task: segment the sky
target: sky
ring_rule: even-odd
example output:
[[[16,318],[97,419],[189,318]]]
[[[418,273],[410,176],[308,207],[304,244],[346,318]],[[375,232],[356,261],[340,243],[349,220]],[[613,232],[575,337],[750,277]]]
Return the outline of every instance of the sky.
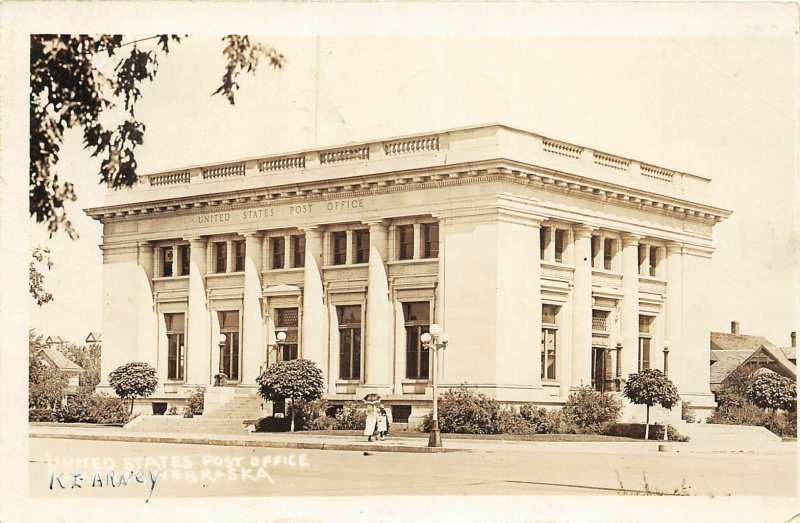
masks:
[[[797,36],[745,24],[741,12],[729,17],[741,24],[719,36],[704,31],[646,35],[609,30],[597,36],[503,33],[468,36],[457,31],[441,34],[302,34],[251,34],[251,38],[278,49],[286,58],[286,68],[275,71],[264,65],[255,76],[243,78],[235,107],[213,93],[223,73],[222,43],[217,36],[192,34],[163,58],[155,82],[145,86],[136,114],[146,124],[145,143],[136,152],[142,173],[172,168],[498,121],[546,136],[712,178],[712,204],[734,211],[730,218],[714,227],[714,276],[701,291],[715,296],[708,320],[713,331],[728,331],[731,319],[740,321],[742,333],[763,335],[778,345],[789,345],[789,331],[796,330],[798,269],[796,116],[797,84]],[[50,246],[55,264],[45,279],[56,300],[40,308],[30,304],[31,325],[41,332],[81,342],[89,331],[101,331],[101,226],[83,215],[82,208],[101,205],[105,189],[97,184],[97,166],[82,149],[76,133],[66,142],[58,172],[76,183],[79,199],[68,211],[81,236],[76,242],[61,234],[49,240],[43,227],[32,227],[31,243]]]

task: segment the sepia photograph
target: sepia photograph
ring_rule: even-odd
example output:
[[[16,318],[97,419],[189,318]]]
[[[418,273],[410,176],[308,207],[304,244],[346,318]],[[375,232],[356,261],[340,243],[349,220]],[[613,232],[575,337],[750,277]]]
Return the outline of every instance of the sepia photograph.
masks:
[[[2,114],[0,121],[0,248],[2,252],[2,377],[9,386],[0,403],[4,471],[0,521],[533,521],[700,521],[785,522],[800,517],[798,494],[796,333],[798,325],[798,5],[740,2],[424,3],[7,2],[1,6]]]

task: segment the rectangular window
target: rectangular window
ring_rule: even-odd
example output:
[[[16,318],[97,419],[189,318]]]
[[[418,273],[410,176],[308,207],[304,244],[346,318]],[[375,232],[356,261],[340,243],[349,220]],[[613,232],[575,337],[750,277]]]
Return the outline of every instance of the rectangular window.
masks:
[[[343,231],[339,232],[332,233],[332,248],[333,254],[332,265],[343,265],[346,263],[347,253],[347,237],[346,232]]]
[[[656,276],[656,271],[658,259],[657,256],[658,252],[657,247],[651,246],[649,253],[649,274],[652,278]]]
[[[640,275],[644,274],[644,269],[645,271],[644,265],[647,252],[648,246],[639,244],[638,249],[638,253],[639,273]]]
[[[653,317],[639,315],[639,344],[638,367],[639,371],[651,368],[650,367],[650,362],[651,350]]]
[[[278,361],[284,361],[298,359],[298,308],[280,308],[276,310],[275,331],[287,333],[285,341],[279,348],[279,352]]]
[[[353,231],[355,252],[355,263],[367,263],[369,259],[370,240],[369,239],[369,230],[365,229],[361,230],[357,230]]]
[[[408,260],[413,258],[414,244],[414,225],[405,225],[397,227],[398,239],[398,258],[402,260]]]
[[[601,310],[592,310],[592,330],[599,332],[608,332],[607,320],[610,312]]]
[[[612,270],[613,246],[613,240],[609,238],[604,238],[604,257],[603,266],[605,270]]]
[[[591,266],[596,269],[598,265],[598,256],[600,245],[602,241],[602,237],[596,236],[591,236]]]
[[[339,378],[343,380],[360,380],[361,352],[361,305],[350,305],[348,306],[338,306],[337,311],[340,349],[339,362]]]
[[[185,339],[184,316],[183,312],[178,314],[164,314],[166,328],[168,352],[168,371],[167,380],[173,380],[180,381],[184,380],[185,356]]]
[[[421,229],[422,253],[422,258],[437,258],[439,253],[439,223],[427,223],[421,225]]]
[[[227,242],[214,242],[215,256],[215,273],[223,273],[227,272]]]
[[[270,237],[271,261],[271,269],[283,269],[285,260],[285,243],[283,237]]]
[[[293,255],[293,259],[292,268],[300,268],[305,266],[305,244],[306,240],[304,236],[296,235],[291,237],[292,251]]]
[[[555,262],[563,262],[563,254],[565,246],[565,235],[566,231],[562,229],[555,229]]]
[[[234,271],[239,272],[244,271],[245,267],[245,252],[246,246],[245,241],[241,240],[237,240],[232,243],[234,258]]]
[[[557,348],[557,334],[558,330],[557,321],[557,317],[560,307],[553,305],[542,305],[542,327],[541,368],[541,380],[556,380]]]
[[[190,245],[178,245],[178,250],[180,261],[180,275],[183,276],[189,275],[190,269]]]
[[[162,257],[161,255],[162,263],[162,272],[161,276],[166,277],[173,277],[173,260],[174,252],[172,247],[165,247],[161,249]]]
[[[547,227],[540,227],[540,259],[545,260],[546,249],[547,245]]]
[[[406,338],[406,379],[429,380],[429,350],[421,343],[421,335],[429,331],[430,319],[430,302],[412,302],[403,304]]]

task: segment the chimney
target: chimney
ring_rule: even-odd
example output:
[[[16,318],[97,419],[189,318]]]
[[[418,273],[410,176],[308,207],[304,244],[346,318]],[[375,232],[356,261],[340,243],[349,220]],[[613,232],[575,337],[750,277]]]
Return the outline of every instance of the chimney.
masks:
[[[739,322],[737,321],[732,321],[731,324],[731,334],[738,335],[739,335]]]
[[[796,347],[796,332],[794,331],[790,333],[791,343],[791,347],[794,348]]]

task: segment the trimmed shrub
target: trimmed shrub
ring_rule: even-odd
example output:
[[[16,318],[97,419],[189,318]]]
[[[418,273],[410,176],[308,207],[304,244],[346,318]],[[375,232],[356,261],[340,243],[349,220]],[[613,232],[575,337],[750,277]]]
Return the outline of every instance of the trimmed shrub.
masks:
[[[509,434],[528,435],[536,433],[531,424],[513,408],[507,409],[499,409],[495,422],[494,432],[500,434]]]
[[[365,406],[362,405],[357,402],[348,402],[343,405],[341,410],[336,413],[336,424],[335,429],[340,430],[354,430],[363,429],[366,424],[366,419],[367,415]]]
[[[316,400],[308,401],[298,405],[298,416],[299,426],[306,429],[317,419],[326,416],[326,413],[329,407],[326,399],[317,399]]]
[[[646,430],[645,424],[633,423],[616,423],[608,428],[605,434],[611,436],[625,437],[637,439],[644,439]],[[649,440],[663,440],[664,433],[663,430],[663,425],[657,424],[652,424],[649,433]],[[683,442],[689,441],[689,438],[679,433],[672,425],[668,425],[668,438],[670,441]]]
[[[715,424],[742,425],[761,426],[765,427],[769,425],[770,415],[764,410],[749,402],[746,401],[739,405],[729,403],[716,409],[708,418],[706,423]]]
[[[563,416],[566,431],[585,434],[601,434],[620,419],[622,408],[622,402],[610,394],[597,391],[585,385],[570,394],[561,412]]]
[[[439,426],[442,433],[450,433],[491,434],[496,432],[496,422],[499,410],[499,406],[497,402],[483,394],[474,392],[462,384],[458,388],[449,390],[443,394],[439,400]],[[430,430],[432,415],[428,414],[423,420],[421,428],[423,432]]]
[[[178,409],[176,404],[171,404],[167,410],[166,415],[171,415],[173,416],[178,414]]]
[[[60,406],[55,409],[54,416],[58,422],[68,422],[110,424],[117,424],[126,423],[129,419],[126,407],[121,399],[112,397],[105,394],[79,394],[71,399],[66,406]]]
[[[291,425],[291,419],[284,417],[277,417],[272,416],[259,419],[255,426],[256,432],[286,432],[290,431]]]
[[[55,421],[54,411],[52,409],[40,408],[29,409],[29,422],[51,422]]]
[[[187,398],[187,405],[192,415],[202,415],[204,410],[204,396],[206,391],[205,387],[198,387],[193,389]]]
[[[535,434],[546,434],[561,433],[564,428],[564,423],[561,410],[551,410],[528,403],[520,406],[519,412],[521,416],[528,423]]]
[[[691,402],[684,399],[681,403],[681,419],[689,423],[696,423],[696,416],[694,410],[691,406]]]
[[[303,427],[307,430],[333,430],[337,428],[337,419],[326,416],[321,416],[316,418],[315,418],[309,422]]]
[[[797,397],[796,384],[794,381],[774,373],[769,373],[758,376],[748,388],[746,392],[747,397],[757,406],[766,409],[771,409],[773,412],[779,410],[796,410]]]

